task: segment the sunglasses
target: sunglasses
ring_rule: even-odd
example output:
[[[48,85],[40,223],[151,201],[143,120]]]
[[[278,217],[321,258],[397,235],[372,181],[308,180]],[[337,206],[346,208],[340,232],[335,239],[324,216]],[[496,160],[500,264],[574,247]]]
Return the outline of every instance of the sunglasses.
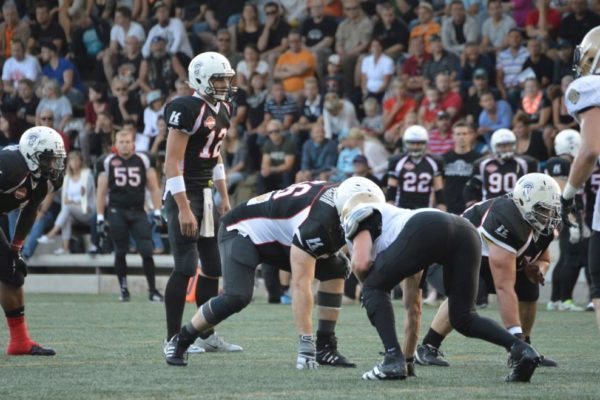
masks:
[[[355,11],[359,9],[359,7],[357,6],[353,6],[355,7],[345,7],[344,10],[347,11]]]
[[[273,15],[277,15],[277,11],[273,10],[274,11],[266,11],[265,14],[269,16]]]
[[[48,116],[46,117],[40,117],[40,120],[45,121],[54,120],[54,117]]]
[[[276,134],[281,132],[281,130],[279,129],[273,129],[275,130],[271,130],[267,131],[268,134],[272,134],[272,133]]]

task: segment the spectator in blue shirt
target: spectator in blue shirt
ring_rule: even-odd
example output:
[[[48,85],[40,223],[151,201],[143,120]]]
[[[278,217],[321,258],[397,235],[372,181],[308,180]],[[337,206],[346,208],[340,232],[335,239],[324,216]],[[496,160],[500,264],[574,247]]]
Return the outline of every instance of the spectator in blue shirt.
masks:
[[[79,72],[74,64],[67,59],[59,56],[56,45],[53,42],[47,41],[42,43],[41,48],[41,57],[45,65],[42,70],[43,75],[49,78],[58,81],[61,86],[61,92],[70,100],[72,104],[83,104],[85,100],[85,89],[80,77]]]
[[[492,92],[490,91],[486,91],[480,95],[480,104],[483,110],[481,112],[479,116],[479,122],[478,135],[483,136],[489,145],[490,138],[493,132],[502,128],[510,129],[513,113],[509,103],[504,100],[496,100]]]
[[[316,123],[312,126],[311,133],[311,137],[303,144],[301,162],[301,169],[296,175],[296,182],[301,182],[318,178],[321,173],[331,170],[336,165],[337,155],[337,149],[334,141],[325,138],[325,131],[322,123]]]

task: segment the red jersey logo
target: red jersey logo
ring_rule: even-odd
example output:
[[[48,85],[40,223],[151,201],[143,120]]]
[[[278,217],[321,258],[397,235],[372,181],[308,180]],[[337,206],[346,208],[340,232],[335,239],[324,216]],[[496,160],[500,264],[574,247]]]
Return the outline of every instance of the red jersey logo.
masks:
[[[494,164],[490,164],[485,167],[487,168],[485,168],[488,173],[492,173],[498,170],[498,166]]]
[[[119,159],[115,158],[111,161],[111,164],[113,167],[117,167],[121,165],[122,163],[123,162]]]
[[[204,124],[204,126],[211,130],[215,127],[216,123],[216,121],[213,116],[209,116],[205,119]]]
[[[18,200],[24,199],[27,195],[28,192],[26,187],[19,187],[14,193],[15,198]]]
[[[411,162],[406,162],[404,166],[404,169],[408,171],[410,171],[414,169],[415,167],[415,165]]]

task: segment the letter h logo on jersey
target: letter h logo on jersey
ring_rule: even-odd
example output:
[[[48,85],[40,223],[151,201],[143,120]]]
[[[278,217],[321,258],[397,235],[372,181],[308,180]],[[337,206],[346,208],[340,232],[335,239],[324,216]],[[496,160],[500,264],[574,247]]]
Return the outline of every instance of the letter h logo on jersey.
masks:
[[[313,239],[308,239],[306,240],[306,244],[312,252],[314,252],[319,248],[323,246],[323,244],[320,238],[311,238]]]

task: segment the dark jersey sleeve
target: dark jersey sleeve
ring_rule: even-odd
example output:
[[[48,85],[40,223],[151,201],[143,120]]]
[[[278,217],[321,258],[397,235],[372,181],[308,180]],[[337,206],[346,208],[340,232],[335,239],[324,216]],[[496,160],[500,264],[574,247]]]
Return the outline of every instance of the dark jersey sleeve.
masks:
[[[499,246],[516,255],[527,241],[530,231],[526,224],[522,219],[517,208],[511,209],[505,204],[501,202],[513,202],[509,199],[499,198],[491,207],[482,221],[479,231],[486,240]]]
[[[526,160],[527,164],[527,173],[531,173],[540,171],[539,170],[539,161],[533,157],[526,155],[521,156]]]
[[[371,235],[372,241],[374,241],[381,235],[382,231],[382,213],[378,210],[374,209],[373,213],[359,223],[358,227],[355,232],[351,237],[347,237],[348,240],[353,240],[361,231],[368,230]]]
[[[178,98],[166,104],[164,112],[164,117],[168,127],[171,128],[177,129],[185,133],[190,135],[194,133],[194,129],[193,128],[195,120],[195,115],[185,103],[185,98]]]
[[[331,237],[324,224],[316,219],[312,218],[309,218],[301,224],[294,235],[292,243],[316,258],[327,256],[338,250],[341,246],[341,243],[334,251],[332,250],[335,246]]]
[[[0,158],[0,193],[5,192],[9,192],[17,188],[25,179],[28,175],[29,171],[26,167],[20,168],[21,163],[19,163],[16,157],[21,155],[16,150],[15,152],[9,151],[5,151]]]
[[[544,171],[548,175],[554,177],[568,177],[570,170],[570,163],[568,160],[558,157],[551,157],[547,162]]]

